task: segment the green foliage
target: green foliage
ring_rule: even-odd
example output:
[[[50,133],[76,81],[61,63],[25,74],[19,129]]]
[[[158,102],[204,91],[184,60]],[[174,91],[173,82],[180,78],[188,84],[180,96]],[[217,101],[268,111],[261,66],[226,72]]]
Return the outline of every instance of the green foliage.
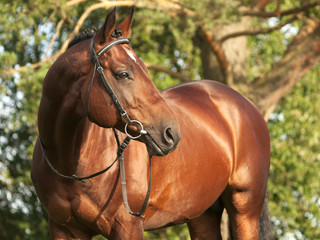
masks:
[[[154,239],[161,240],[190,240],[189,232],[187,227],[185,223],[184,225],[180,225],[163,229],[145,232],[144,231],[144,236],[145,240],[156,240]],[[100,235],[95,237],[94,236],[93,240],[104,240],[105,238]]]
[[[282,239],[285,237],[293,236],[297,239],[316,239],[320,238],[320,213],[319,186],[320,157],[318,148],[320,139],[319,108],[320,96],[319,77],[320,66],[317,66],[314,70],[310,71],[295,87],[291,93],[280,103],[276,111],[272,116],[269,123],[271,138],[271,165],[269,185],[268,189],[269,193],[269,206],[277,238]],[[248,43],[251,53],[248,58],[248,72],[251,81],[257,78],[268,72],[281,58],[285,52],[288,44],[294,36],[296,30],[300,23],[294,22],[290,28],[285,28],[267,35],[259,35],[255,37],[250,37]],[[254,27],[261,25],[267,26],[278,24],[279,19],[274,18],[267,21],[259,19],[254,23]],[[287,7],[297,7],[297,4],[290,1],[286,1]],[[275,3],[268,6],[270,12],[275,9]]]
[[[31,161],[34,141],[37,135],[35,126],[43,79],[49,65],[45,64],[34,71],[29,69],[14,75],[2,74],[0,78],[0,158],[0,229],[0,239],[49,239],[46,214],[43,210],[32,185],[30,177]],[[0,70],[10,69],[40,61],[46,53],[45,47],[51,34],[45,30],[44,26],[49,22],[53,22],[59,18],[58,14],[52,14],[57,6],[55,1],[5,1],[1,3],[0,14]]]
[[[148,10],[136,11],[132,32],[133,32],[132,41],[133,47],[139,56],[146,62],[166,67],[172,71],[179,72],[193,79],[199,78],[199,70],[200,66],[199,51],[194,45],[191,36],[195,26],[189,19],[185,19],[179,17],[177,21],[169,15],[162,12],[154,13],[154,11]],[[169,86],[179,83],[179,81],[166,74],[158,72],[150,72],[151,79],[153,80],[159,89],[163,89]],[[142,24],[135,24],[137,23],[144,23]]]
[[[250,54],[248,57],[248,72],[251,81],[261,76],[270,70],[275,62],[279,61],[283,55],[286,49],[286,44],[284,44],[285,38],[283,33],[277,31],[267,35],[258,35],[254,37],[250,37],[248,40],[248,45],[250,50]],[[253,25],[260,25],[262,22],[258,21]],[[267,27],[267,22],[263,24]]]
[[[1,170],[0,181],[0,224],[1,228],[0,235],[0,239],[40,239],[48,239],[48,233],[46,219],[46,214],[42,209],[39,201],[33,189],[31,182],[30,175],[32,148],[35,134],[34,129],[34,125],[27,120],[23,113],[23,105],[21,102],[22,96],[16,85],[8,81],[1,83],[6,92],[6,96],[1,95],[0,132],[0,166]]]
[[[170,240],[189,240],[190,238],[188,229],[186,225],[186,224],[182,225],[179,225],[174,227],[170,227],[165,229],[156,230],[156,231],[145,232],[144,236],[146,240],[155,240],[153,239],[165,240],[169,239]]]
[[[303,235],[305,239],[320,239],[320,191],[319,187],[320,177],[320,156],[319,152],[320,136],[319,112],[320,94],[319,76],[320,72],[320,64],[315,69],[305,76],[279,106],[269,122],[272,147],[272,155],[269,188],[269,202],[274,224],[276,228],[277,237],[292,234],[299,240],[299,236]]]
[[[240,1],[228,0],[218,0],[214,1],[208,0],[199,1],[195,0],[184,0],[182,5],[193,11],[195,15],[193,18],[202,22],[205,20],[209,27],[214,27],[214,23],[220,22],[218,24],[228,23],[236,21],[239,19],[239,13],[238,9],[240,5]],[[244,3],[241,5],[249,5]]]
[[[269,71],[275,63],[276,64],[280,60],[285,53],[289,43],[294,37],[300,27],[301,23],[297,22],[293,22],[280,30],[281,31],[274,31],[269,34],[261,34],[254,36],[248,38],[248,49],[250,50],[250,54],[248,56],[248,75],[251,81],[258,78]],[[256,19],[253,24],[253,28],[257,29],[262,26],[264,28],[272,27],[277,25],[281,22],[279,18],[271,18],[267,20],[263,19]]]

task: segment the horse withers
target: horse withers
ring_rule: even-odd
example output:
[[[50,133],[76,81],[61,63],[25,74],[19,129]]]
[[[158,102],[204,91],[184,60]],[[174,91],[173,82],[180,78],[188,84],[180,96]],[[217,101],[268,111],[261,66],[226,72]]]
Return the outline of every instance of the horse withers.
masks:
[[[220,226],[222,212],[225,207],[229,215],[233,239],[258,239],[259,219],[265,196],[269,169],[269,133],[265,122],[253,104],[232,89],[213,81],[195,81],[181,84],[159,92],[150,79],[145,66],[129,45],[129,38],[133,12],[119,25],[115,28],[115,8],[109,12],[104,24],[90,39],[82,38],[56,60],[45,77],[38,117],[39,137],[35,145],[31,176],[39,198],[48,213],[51,239],[90,239],[95,235],[101,234],[109,239],[143,239],[143,231],[187,222],[192,239],[221,239]]]

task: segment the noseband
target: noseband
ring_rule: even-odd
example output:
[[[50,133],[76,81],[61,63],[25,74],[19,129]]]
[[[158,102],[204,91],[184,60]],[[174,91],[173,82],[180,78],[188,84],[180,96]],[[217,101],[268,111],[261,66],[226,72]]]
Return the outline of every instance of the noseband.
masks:
[[[125,207],[130,214],[136,216],[140,217],[144,219],[143,215],[146,209],[148,202],[150,194],[151,186],[151,157],[149,157],[150,174],[148,188],[143,204],[139,212],[132,212],[128,203],[126,186],[125,171],[123,153],[126,148],[130,142],[131,139],[137,139],[143,135],[147,134],[147,132],[143,127],[142,123],[137,120],[131,120],[127,113],[121,104],[115,93],[107,80],[102,67],[100,63],[99,58],[106,52],[113,47],[120,44],[129,44],[129,40],[124,38],[115,40],[108,44],[96,53],[93,46],[94,38],[93,36],[90,43],[90,53],[94,64],[94,68],[90,84],[87,103],[87,115],[89,120],[94,123],[89,114],[90,100],[91,93],[92,89],[93,81],[95,77],[95,70],[99,73],[102,82],[122,117],[125,119],[126,123],[124,130],[125,134],[127,135],[123,142],[120,144],[118,132],[113,127],[114,134],[117,142],[118,148],[116,159],[109,166],[104,169],[100,171],[84,177],[79,177],[75,175],[70,176],[62,174],[55,168],[49,160],[46,153],[41,137],[39,137],[40,141],[40,145],[45,159],[47,163],[51,170],[61,177],[65,179],[79,181],[85,183],[85,180],[95,177],[104,173],[110,169],[118,159],[119,161],[122,191],[123,200]],[[138,124],[140,128],[140,132],[137,136],[133,136],[128,133],[128,127],[132,124]]]

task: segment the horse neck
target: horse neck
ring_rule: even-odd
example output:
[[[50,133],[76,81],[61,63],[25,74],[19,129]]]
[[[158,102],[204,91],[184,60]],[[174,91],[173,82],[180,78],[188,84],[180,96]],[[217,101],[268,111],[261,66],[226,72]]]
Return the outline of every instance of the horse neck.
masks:
[[[50,159],[60,165],[67,165],[62,163],[68,159],[73,160],[77,157],[76,150],[80,145],[84,127],[87,121],[81,97],[85,81],[85,77],[74,79],[75,75],[67,69],[65,67],[70,60],[66,57],[61,57],[49,70],[44,81],[43,92],[38,114],[38,122],[39,134]]]
[[[46,105],[42,103],[39,110],[39,134],[43,142],[50,161],[60,170],[66,173],[74,174],[74,169],[83,159],[94,158],[103,152],[108,148],[108,152],[105,153],[106,155],[115,156],[115,151],[117,146],[112,129],[104,129],[89,121],[86,115],[83,114],[82,111],[76,110],[83,106],[78,101],[74,101],[75,105],[69,105],[72,101],[66,97],[68,104],[63,101],[55,106],[51,104]],[[94,164],[99,165],[97,161]],[[69,167],[71,169],[65,169]]]
[[[72,172],[77,164],[86,153],[92,151],[89,146],[96,145],[93,147],[99,151],[104,151],[103,148],[110,145],[116,147],[116,143],[113,137],[113,133],[111,129],[103,129],[92,123],[88,120],[86,110],[86,96],[89,89],[88,82],[88,77],[91,77],[91,69],[90,64],[84,65],[83,62],[90,61],[90,56],[75,50],[70,49],[56,60],[56,61],[49,70],[44,80],[42,97],[38,114],[38,122],[39,134],[47,153],[48,157],[55,167],[61,170],[68,166],[72,166],[70,170],[63,173]],[[67,164],[66,161],[69,161],[73,164]],[[89,46],[83,46],[85,50]],[[92,157],[92,153],[88,153],[89,156]],[[80,68],[78,66],[85,66]]]

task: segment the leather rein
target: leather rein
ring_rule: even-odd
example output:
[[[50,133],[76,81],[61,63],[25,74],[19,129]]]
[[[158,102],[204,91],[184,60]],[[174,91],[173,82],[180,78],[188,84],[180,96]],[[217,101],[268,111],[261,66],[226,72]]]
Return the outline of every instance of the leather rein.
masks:
[[[102,170],[87,176],[81,177],[74,175],[65,175],[59,172],[52,164],[47,156],[44,145],[40,137],[40,144],[43,155],[48,165],[52,171],[62,178],[70,180],[79,181],[86,183],[85,179],[86,180],[95,177],[104,173],[110,169],[114,165],[117,160],[119,160],[122,193],[124,205],[127,210],[130,214],[144,219],[143,215],[147,207],[150,195],[152,175],[151,174],[151,155],[149,158],[150,175],[149,180],[148,189],[142,206],[139,212],[132,212],[128,202],[127,193],[125,172],[124,161],[123,153],[126,148],[132,139],[137,139],[143,135],[148,134],[146,130],[144,130],[143,125],[137,120],[131,120],[127,113],[121,104],[112,88],[107,80],[102,67],[100,63],[99,58],[106,52],[113,47],[120,44],[129,44],[129,40],[125,38],[117,39],[111,42],[104,47],[96,53],[93,46],[94,37],[92,37],[90,44],[90,53],[94,64],[94,68],[90,84],[88,97],[87,104],[87,116],[90,121],[94,123],[90,117],[89,112],[89,108],[91,92],[94,78],[95,78],[95,72],[98,72],[103,83],[107,91],[111,97],[115,105],[126,122],[124,130],[127,136],[120,145],[119,136],[117,130],[113,128],[114,135],[116,139],[118,148],[117,155],[114,161],[108,166]],[[137,136],[133,136],[128,133],[128,126],[132,124],[138,124],[141,129]]]

